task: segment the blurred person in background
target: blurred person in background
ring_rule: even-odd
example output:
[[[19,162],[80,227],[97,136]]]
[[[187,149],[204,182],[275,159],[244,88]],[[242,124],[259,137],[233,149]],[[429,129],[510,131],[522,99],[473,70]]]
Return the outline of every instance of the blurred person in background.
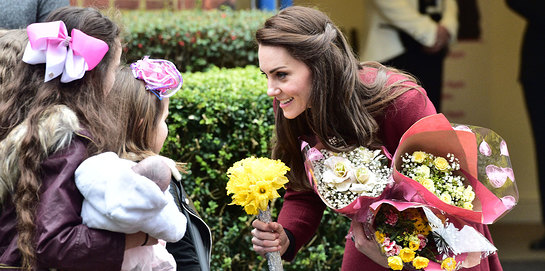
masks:
[[[456,40],[458,28],[458,7],[455,0],[366,0],[366,8],[369,28],[361,59],[378,61],[385,65],[394,67],[408,72],[417,78],[437,110],[441,111],[441,98],[443,78],[443,64],[450,45]]]
[[[541,76],[545,73],[545,17],[543,13],[545,9],[545,2],[542,0],[506,0],[507,5],[515,12],[524,18],[527,22],[521,49],[521,58],[519,76],[518,78],[522,86],[525,98],[528,113],[532,126],[535,148],[537,156],[538,179],[540,198],[540,205],[543,223],[545,228],[545,119],[545,107],[542,105],[545,100],[545,94]],[[535,250],[545,250],[545,236],[543,236],[531,244],[531,248]]]
[[[2,0],[0,3],[0,28],[9,29],[13,29],[24,28],[32,23],[41,22],[45,21],[50,12],[60,7],[66,6],[70,5],[69,0]]]

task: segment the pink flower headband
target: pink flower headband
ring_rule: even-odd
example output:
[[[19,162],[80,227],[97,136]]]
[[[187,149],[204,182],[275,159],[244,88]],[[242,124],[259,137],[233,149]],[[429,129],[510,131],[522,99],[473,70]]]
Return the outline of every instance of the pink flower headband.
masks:
[[[143,59],[131,64],[130,66],[135,77],[136,78],[144,81],[146,89],[153,93],[161,100],[163,98],[167,98],[173,95],[182,87],[183,81],[182,76],[173,63],[169,61],[161,59],[150,59],[147,55]]]
[[[92,70],[102,59],[109,49],[108,45],[102,40],[89,36],[77,29],[73,29],[69,37],[64,22],[60,21],[44,23],[35,23],[28,26],[27,31],[29,41],[27,45],[22,59],[25,63],[32,64],[37,64],[46,63],[46,69],[44,82],[48,82],[62,74],[60,81],[66,83],[82,78],[86,71]]]

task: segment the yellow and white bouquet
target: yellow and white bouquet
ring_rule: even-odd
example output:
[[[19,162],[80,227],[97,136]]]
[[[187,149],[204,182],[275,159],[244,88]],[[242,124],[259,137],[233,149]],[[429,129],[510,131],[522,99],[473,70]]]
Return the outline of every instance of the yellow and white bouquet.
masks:
[[[438,197],[445,203],[471,210],[474,208],[472,203],[475,198],[475,193],[471,185],[464,185],[465,180],[464,176],[460,174],[456,175],[455,172],[461,168],[458,160],[452,153],[447,153],[446,158],[421,151],[414,151],[412,154],[406,153],[402,156],[401,173],[423,185],[427,189]]]

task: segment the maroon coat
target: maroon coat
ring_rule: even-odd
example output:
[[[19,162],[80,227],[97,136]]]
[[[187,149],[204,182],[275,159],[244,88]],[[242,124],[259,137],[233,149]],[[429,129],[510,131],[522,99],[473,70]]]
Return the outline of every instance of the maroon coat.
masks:
[[[293,235],[295,242],[294,248],[296,252],[312,238],[320,223],[324,211],[326,207],[318,195],[313,191],[298,192],[287,189],[284,199],[284,203],[278,218],[278,222]],[[413,124],[423,117],[437,113],[431,101],[420,93],[425,93],[425,89],[419,88],[420,92],[414,89],[406,92],[399,97],[387,108],[384,118],[377,119],[380,127],[380,135],[386,148],[393,154],[403,133]],[[342,271],[361,270],[363,265],[365,271],[377,271],[388,270],[374,262],[356,249],[354,243],[350,240],[346,240]],[[467,270],[479,270],[483,271],[494,270],[502,270],[497,253],[482,261],[480,265]],[[376,70],[372,68],[365,68],[361,75],[361,79],[366,82],[373,82],[376,75]],[[491,237],[487,226],[478,225],[474,227],[492,242]],[[390,84],[403,79],[402,75],[392,75],[387,82]],[[292,260],[296,255],[283,255],[284,260]]]
[[[125,245],[125,234],[93,229],[82,224],[81,212],[83,197],[75,185],[74,172],[81,162],[88,157],[86,145],[90,142],[86,136],[75,136],[69,146],[53,154],[42,163],[43,177],[36,217],[36,250],[39,269],[55,268],[65,270],[121,270]],[[4,204],[0,214],[0,263],[10,266],[20,266],[21,257],[17,247],[17,233],[15,227],[15,209],[10,197]]]

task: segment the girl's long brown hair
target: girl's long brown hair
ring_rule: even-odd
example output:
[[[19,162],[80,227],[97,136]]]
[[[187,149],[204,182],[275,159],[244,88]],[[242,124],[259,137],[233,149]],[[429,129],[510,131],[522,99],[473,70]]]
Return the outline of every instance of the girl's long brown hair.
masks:
[[[389,69],[375,62],[359,63],[342,33],[325,14],[315,9],[298,6],[292,6],[284,9],[267,20],[256,33],[257,42],[262,45],[283,47],[296,59],[305,63],[311,71],[312,81],[311,93],[308,104],[310,108],[294,119],[286,119],[276,103],[275,129],[276,135],[273,141],[272,155],[274,159],[280,159],[290,167],[289,177],[290,181],[289,185],[292,189],[301,190],[311,189],[305,174],[299,140],[301,136],[315,136],[323,143],[325,148],[335,151],[346,151],[358,146],[372,146],[378,144],[377,132],[379,128],[375,119],[393,100],[405,91],[391,92],[392,88],[402,86],[405,81],[386,86],[387,72],[400,72],[393,69]],[[360,71],[368,65],[377,69],[377,79],[369,85],[360,80]],[[340,140],[340,144],[331,144],[328,139],[333,137]],[[410,76],[406,81],[415,81]]]
[[[86,128],[93,136],[93,141],[89,146],[90,154],[96,153],[106,150],[114,150],[116,143],[113,130],[116,127],[104,107],[105,93],[104,79],[115,55],[116,50],[121,50],[118,39],[120,32],[118,26],[94,8],[65,7],[52,12],[46,21],[55,21],[60,20],[64,22],[69,34],[74,27],[89,35],[102,40],[108,44],[109,50],[97,66],[92,70],[86,72],[84,78],[67,83],[60,83],[60,76],[44,84],[45,64],[31,65],[19,61],[14,68],[14,76],[10,83],[6,85],[0,100],[0,140],[4,139],[14,127],[24,122],[29,129],[22,140],[19,161],[20,176],[15,189],[15,194],[11,196],[15,206],[17,216],[18,246],[22,259],[22,265],[24,269],[32,269],[36,262],[35,241],[34,237],[36,228],[34,221],[41,183],[40,163],[50,154],[41,152],[37,123],[45,110],[55,105],[65,105],[75,112],[82,126]]]
[[[122,157],[137,161],[141,160],[147,156],[154,155],[152,143],[155,138],[159,121],[164,110],[167,110],[168,103],[168,99],[159,100],[152,92],[146,90],[144,82],[135,78],[130,67],[125,66],[119,69],[116,75],[116,79],[108,99],[109,108],[111,108],[120,126],[120,139],[122,143],[118,149],[117,153]]]

